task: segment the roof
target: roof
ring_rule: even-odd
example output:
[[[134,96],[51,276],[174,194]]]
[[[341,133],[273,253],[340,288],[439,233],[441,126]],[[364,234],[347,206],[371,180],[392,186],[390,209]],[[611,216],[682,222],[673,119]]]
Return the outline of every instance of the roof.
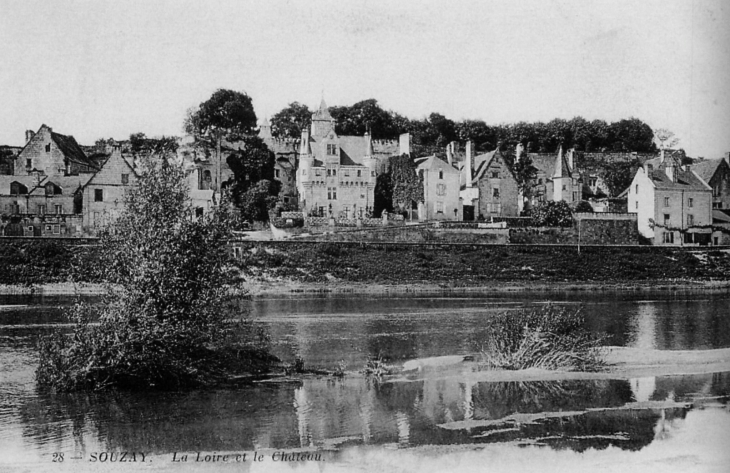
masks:
[[[713,223],[730,223],[730,215],[728,215],[725,211],[716,209],[713,209],[712,212]]]
[[[450,174],[457,174],[460,172],[452,166],[447,163],[436,156],[432,155],[426,157],[418,158],[414,161],[418,170],[443,170]]]
[[[336,136],[335,141],[339,144],[340,150],[340,164],[346,166],[362,166],[362,158],[366,155],[368,144],[367,136],[351,136],[345,135],[343,136]],[[309,137],[311,152],[315,159],[315,166],[322,166],[316,162],[323,160],[323,151],[320,145],[323,138],[313,137]]]
[[[52,139],[63,153],[66,158],[75,163],[86,165],[96,168],[98,167],[94,161],[89,159],[76,141],[72,135],[63,135],[55,132],[51,132]]]
[[[711,180],[714,175],[719,167],[721,166],[725,159],[714,159],[712,160],[700,161],[695,164],[691,165],[691,169],[702,179],[707,183]]]
[[[503,161],[504,165],[512,175],[514,178],[514,174],[512,169],[507,163],[504,159],[504,156],[496,148],[495,150],[485,154],[480,155],[475,158],[475,168],[474,177],[472,182],[475,182],[483,178],[490,166],[495,157],[501,157]],[[477,165],[477,159],[479,160]]]
[[[676,181],[672,181],[666,173],[663,167],[659,169],[655,169],[650,173],[650,177],[656,188],[662,190],[687,190],[708,191],[711,189],[698,176],[691,171],[687,171],[680,168],[676,168],[677,177]]]
[[[533,166],[535,167],[538,173],[542,173],[548,178],[552,178],[555,168],[555,156],[551,154],[535,153],[528,153],[528,156],[532,161]]]
[[[76,191],[79,187],[83,187],[89,182],[93,175],[94,174],[80,174],[78,175],[73,175],[69,176],[61,175],[56,175],[44,176],[44,178],[36,187],[34,184],[34,189],[30,190],[29,193],[40,192],[48,183],[52,183],[59,187],[65,191]]]

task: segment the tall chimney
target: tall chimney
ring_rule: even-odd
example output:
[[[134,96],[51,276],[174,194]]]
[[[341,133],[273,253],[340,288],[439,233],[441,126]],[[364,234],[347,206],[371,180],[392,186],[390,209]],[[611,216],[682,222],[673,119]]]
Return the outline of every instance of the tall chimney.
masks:
[[[410,147],[411,141],[409,133],[404,133],[399,136],[399,155],[410,155],[411,152]]]
[[[524,149],[523,145],[522,143],[518,143],[515,148],[515,157],[514,161],[515,163],[519,162]]]
[[[447,143],[446,149],[447,161],[449,165],[453,165],[453,155],[452,148],[453,142],[448,144]]]
[[[568,164],[571,172],[575,171],[574,170],[574,148],[571,148],[568,152],[567,156],[568,158]]]
[[[472,178],[473,180],[472,171],[472,158],[473,160],[472,151],[472,141],[468,140],[466,143],[465,169],[466,171],[466,187],[471,189],[472,185]]]

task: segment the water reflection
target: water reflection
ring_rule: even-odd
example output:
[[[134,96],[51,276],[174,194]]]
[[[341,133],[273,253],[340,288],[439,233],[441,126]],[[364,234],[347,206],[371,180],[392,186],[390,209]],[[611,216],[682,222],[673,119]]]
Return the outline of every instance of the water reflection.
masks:
[[[128,393],[57,395],[43,394],[23,404],[19,410],[25,441],[42,450],[60,448],[62,439],[73,439],[73,449],[80,452],[99,445],[111,450],[148,451],[161,454],[176,451],[226,451],[268,448],[331,447],[360,444],[390,444],[402,447],[420,445],[509,442],[536,443],[581,451],[589,447],[604,448],[610,445],[635,450],[670,435],[687,413],[687,408],[675,407],[663,409],[629,409],[635,401],[664,398],[693,399],[700,393],[705,396],[730,396],[730,373],[708,375],[656,378],[656,391],[646,396],[648,389],[634,391],[638,380],[469,383],[456,379],[429,379],[406,382],[376,383],[358,376],[337,380],[322,378],[305,379],[299,384],[268,384],[239,389],[188,393],[162,393],[141,395]]]

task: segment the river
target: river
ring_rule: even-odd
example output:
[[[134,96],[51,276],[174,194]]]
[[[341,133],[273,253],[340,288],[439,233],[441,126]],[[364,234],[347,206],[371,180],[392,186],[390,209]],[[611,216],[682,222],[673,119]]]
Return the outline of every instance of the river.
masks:
[[[730,294],[562,293],[549,295],[524,293],[493,297],[287,297],[252,300],[248,305],[251,319],[270,336],[272,352],[288,362],[300,357],[307,367],[332,369],[340,366],[350,373],[341,379],[314,376],[287,383],[261,383],[251,387],[167,393],[48,394],[37,391],[34,379],[37,337],[63,327],[62,310],[74,301],[69,297],[0,296],[0,465],[51,465],[62,452],[65,464],[88,463],[101,452],[145,452],[146,458],[167,465],[182,455],[266,451],[295,451],[324,452],[332,464],[370,467],[397,458],[409,465],[420,458],[423,450],[464,448],[463,458],[488,451],[492,461],[534,457],[534,467],[549,450],[555,462],[573,462],[576,454],[601,462],[621,462],[666,461],[688,450],[672,465],[678,468],[699,452],[710,451],[697,459],[704,467],[729,459],[723,448],[712,449],[713,440],[730,435],[730,373],[656,377],[622,380],[532,382],[468,382],[452,379],[377,380],[358,374],[369,359],[378,358],[395,366],[416,358],[477,353],[486,335],[483,322],[496,312],[552,302],[583,309],[589,329],[609,334],[611,345],[664,350],[692,350],[730,347]],[[632,402],[672,401],[676,406],[651,409],[628,409]],[[446,457],[435,455],[435,466]],[[704,435],[715,432],[709,443]]]

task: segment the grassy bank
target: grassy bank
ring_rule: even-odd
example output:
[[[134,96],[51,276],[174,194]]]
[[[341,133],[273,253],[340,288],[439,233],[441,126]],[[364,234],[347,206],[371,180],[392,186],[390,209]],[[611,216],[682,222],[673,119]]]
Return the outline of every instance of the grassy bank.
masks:
[[[261,283],[283,281],[295,284],[381,284],[433,284],[451,287],[468,287],[509,284],[530,285],[572,283],[613,285],[670,281],[676,284],[683,281],[718,282],[727,280],[730,275],[730,254],[724,251],[696,251],[642,247],[583,247],[579,253],[575,247],[528,246],[372,245],[339,244],[330,242],[315,244],[242,243],[238,263],[244,276],[251,281]]]

